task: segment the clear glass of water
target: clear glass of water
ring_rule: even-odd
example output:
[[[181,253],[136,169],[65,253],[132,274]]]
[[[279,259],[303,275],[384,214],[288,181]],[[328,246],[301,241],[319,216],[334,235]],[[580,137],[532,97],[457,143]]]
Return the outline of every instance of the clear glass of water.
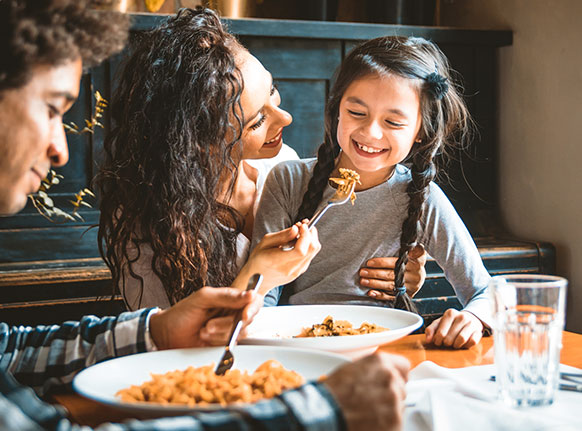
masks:
[[[495,361],[497,372],[496,379],[501,400],[510,406],[525,407],[552,404],[559,379],[559,367],[562,333],[564,325],[567,280],[556,276],[529,274],[493,276],[489,286],[493,314]]]

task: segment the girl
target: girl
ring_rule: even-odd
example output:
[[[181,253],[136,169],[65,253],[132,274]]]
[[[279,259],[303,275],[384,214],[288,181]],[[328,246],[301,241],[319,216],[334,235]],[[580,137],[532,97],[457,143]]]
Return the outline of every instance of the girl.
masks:
[[[366,292],[357,285],[358,278],[370,271],[361,264],[371,256],[397,256],[393,294],[398,308],[410,308],[410,302],[403,281],[403,271],[409,251],[417,244],[423,244],[444,270],[464,307],[463,311],[450,310],[426,329],[427,340],[455,347],[469,347],[480,340],[489,309],[485,292],[489,277],[471,237],[449,201],[433,180],[436,174],[434,158],[457,138],[464,140],[467,135],[470,119],[466,106],[452,82],[446,58],[434,44],[419,38],[383,37],[366,42],[353,50],[341,65],[326,108],[325,141],[319,149],[317,160],[286,162],[275,167],[268,177],[256,217],[254,233],[257,237],[311,216],[335,191],[328,183],[329,177],[337,177],[340,167],[359,172],[361,184],[356,189],[357,199],[354,206],[347,204],[332,209],[318,226],[323,251],[314,259],[306,273],[284,289],[281,300],[291,304],[342,303],[382,305],[375,291]],[[274,305],[282,291],[278,287],[265,298],[265,303]]]
[[[223,28],[214,11],[185,9],[160,27],[144,35],[126,62],[112,104],[113,127],[105,142],[105,160],[98,181],[101,196],[100,241],[102,254],[111,271],[114,284],[122,293],[130,309],[154,306],[167,307],[206,285],[246,287],[246,281],[253,272],[264,273],[263,294],[272,287],[292,280],[303,271],[319,248],[316,231],[305,236],[302,249],[288,255],[276,247],[296,235],[297,227],[266,238],[249,258],[248,253],[256,203],[268,169],[281,158],[297,158],[296,153],[282,143],[282,129],[291,123],[292,117],[279,107],[280,97],[269,72]],[[411,289],[418,289],[423,280],[423,262],[407,273]],[[375,284],[384,282],[381,274],[374,277]],[[248,164],[243,159],[256,159]]]

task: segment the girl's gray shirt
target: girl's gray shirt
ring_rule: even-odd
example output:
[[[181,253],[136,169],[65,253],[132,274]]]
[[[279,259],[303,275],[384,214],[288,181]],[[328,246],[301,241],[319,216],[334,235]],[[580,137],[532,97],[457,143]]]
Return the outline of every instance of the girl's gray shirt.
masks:
[[[322,248],[303,275],[287,286],[284,295],[290,304],[354,304],[386,306],[386,302],[366,296],[368,289],[359,284],[359,271],[370,258],[397,256],[400,245],[401,227],[407,212],[408,198],[406,188],[411,179],[409,168],[397,164],[394,174],[386,182],[367,190],[356,193],[357,198],[353,207],[349,202],[329,209],[317,226],[318,233]],[[447,197],[435,183],[430,183],[425,210],[420,222],[421,227],[420,242],[444,271],[445,277],[453,287],[464,309],[474,314],[489,327],[491,322],[487,288],[490,276],[484,266],[472,237]],[[281,162],[268,175],[255,219],[252,248],[256,245],[266,233],[279,231],[292,225],[308,185],[316,159]],[[277,305],[283,288],[279,287],[270,291],[265,298],[265,305]],[[328,185],[324,191],[323,198],[318,208],[324,205],[336,190]]]

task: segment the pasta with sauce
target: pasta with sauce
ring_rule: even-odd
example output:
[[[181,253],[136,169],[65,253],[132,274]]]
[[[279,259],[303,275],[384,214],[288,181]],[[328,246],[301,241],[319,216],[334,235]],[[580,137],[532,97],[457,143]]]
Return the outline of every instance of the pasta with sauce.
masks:
[[[389,329],[377,325],[365,322],[358,328],[353,328],[353,326],[350,322],[343,320],[334,320],[331,316],[327,316],[321,324],[315,324],[310,328],[304,328],[300,334],[293,338],[336,336],[359,335],[386,331]]]

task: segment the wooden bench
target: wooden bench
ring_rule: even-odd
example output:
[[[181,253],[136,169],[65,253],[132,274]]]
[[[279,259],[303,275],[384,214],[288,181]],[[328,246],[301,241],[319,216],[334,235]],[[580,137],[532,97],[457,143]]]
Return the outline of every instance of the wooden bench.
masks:
[[[111,281],[109,271],[100,258],[78,259],[12,265],[0,264],[0,295],[2,299],[0,306],[1,320],[13,324],[44,324],[57,323],[69,319],[77,319],[86,314],[107,315],[116,314],[124,309],[123,302],[119,296],[112,297]],[[553,273],[555,264],[555,250],[550,244],[495,238],[476,239],[482,259],[491,274],[515,273]],[[427,322],[439,316],[448,308],[460,308],[460,304],[440,268],[434,260],[427,261],[427,278],[425,284],[416,297],[419,310]]]

